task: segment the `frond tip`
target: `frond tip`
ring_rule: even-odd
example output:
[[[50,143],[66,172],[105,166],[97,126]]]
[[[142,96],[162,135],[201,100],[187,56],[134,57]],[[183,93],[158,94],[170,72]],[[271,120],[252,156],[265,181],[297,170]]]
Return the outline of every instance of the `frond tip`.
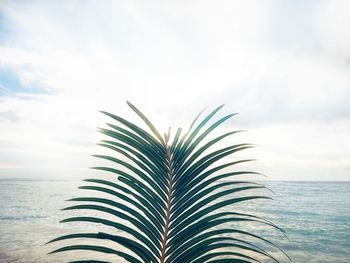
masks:
[[[101,232],[91,233],[77,233],[58,237],[47,243],[53,243],[71,240],[74,244],[57,248],[50,253],[81,250],[86,250],[112,256],[114,261],[118,258],[123,258],[129,262],[185,263],[190,262],[260,262],[264,258],[279,262],[276,256],[267,251],[266,247],[277,250],[289,260],[288,256],[281,248],[270,241],[243,228],[245,224],[260,224],[272,228],[285,236],[285,232],[273,223],[263,218],[234,210],[237,205],[254,200],[272,199],[261,191],[265,189],[272,191],[261,184],[234,180],[238,176],[250,174],[262,175],[256,172],[236,170],[237,165],[254,159],[241,160],[234,158],[238,152],[254,147],[246,142],[218,148],[219,143],[241,131],[230,131],[208,141],[209,135],[223,123],[236,114],[229,114],[209,124],[223,105],[217,108],[199,121],[201,113],[197,116],[186,133],[182,134],[182,129],[178,128],[172,135],[171,128],[162,136],[148,118],[131,103],[127,102],[129,106],[143,121],[149,131],[119,116],[106,112],[101,112],[117,122],[113,124],[107,123],[108,127],[99,129],[108,139],[103,140],[98,145],[110,151],[111,155],[92,155],[108,162],[108,166],[91,168],[106,172],[106,179],[85,179],[86,184],[78,188],[89,191],[90,195],[71,199],[67,201],[79,203],[62,209],[67,211],[78,210],[86,214],[65,219],[60,222],[86,222],[108,227],[110,233]],[[108,262],[103,260],[92,260],[86,259],[74,262]]]

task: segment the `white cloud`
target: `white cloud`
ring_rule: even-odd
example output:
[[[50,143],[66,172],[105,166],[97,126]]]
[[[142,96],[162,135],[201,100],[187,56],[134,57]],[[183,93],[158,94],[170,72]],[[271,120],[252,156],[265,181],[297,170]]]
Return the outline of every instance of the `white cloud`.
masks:
[[[0,122],[16,122],[20,121],[21,118],[15,111],[9,110],[1,112],[0,113]]]
[[[350,94],[349,65],[349,51],[350,37],[344,26],[350,22],[345,10],[348,2],[289,2],[289,7],[273,2],[243,1],[179,1],[173,2],[153,1],[146,4],[139,1],[90,1],[83,4],[79,1],[56,2],[38,1],[3,1],[0,6],[8,32],[0,41],[0,68],[15,72],[23,85],[36,85],[50,94],[18,94],[14,97],[0,97],[0,112],[17,112],[22,121],[12,122],[0,122],[1,136],[1,176],[25,177],[24,170],[30,175],[71,178],[86,175],[84,168],[94,163],[88,156],[98,149],[93,145],[101,136],[96,134],[95,127],[102,126],[105,119],[97,111],[106,110],[137,120],[124,103],[127,99],[139,106],[163,131],[167,126],[188,125],[197,112],[207,106],[211,107],[223,103],[227,104],[227,110],[242,113],[229,127],[249,128],[253,131],[246,138],[264,146],[254,154],[263,156],[259,169],[267,170],[272,179],[298,179],[311,180],[321,173],[320,179],[333,180],[336,166],[338,180],[350,179],[348,157],[350,146],[347,139],[350,110],[347,100]]]

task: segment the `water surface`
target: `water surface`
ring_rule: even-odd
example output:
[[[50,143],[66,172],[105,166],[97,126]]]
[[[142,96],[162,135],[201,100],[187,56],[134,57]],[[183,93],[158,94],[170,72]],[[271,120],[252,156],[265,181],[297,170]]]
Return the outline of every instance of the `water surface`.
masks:
[[[350,261],[350,182],[274,182],[268,181],[263,183],[275,191],[274,201],[260,201],[248,203],[235,207],[236,211],[252,213],[266,218],[272,221],[287,232],[288,240],[281,233],[265,226],[259,225],[248,226],[249,230],[266,238],[277,244],[287,252],[294,262],[333,262],[346,263]],[[93,229],[97,226],[82,224],[59,224],[58,222],[67,216],[66,212],[58,211],[68,205],[64,200],[83,194],[77,187],[83,183],[79,181],[35,181],[13,180],[0,180],[0,262],[36,263],[47,262],[64,262],[69,259],[79,258],[82,254],[66,253],[47,256],[46,254],[55,247],[51,245],[43,246],[47,241],[60,235],[88,229]],[[276,250],[271,249],[272,255],[278,255]],[[284,257],[278,257],[283,262],[288,262]],[[106,257],[106,259],[116,260],[115,258]],[[98,258],[94,253],[90,256]],[[272,262],[267,259],[263,262]]]

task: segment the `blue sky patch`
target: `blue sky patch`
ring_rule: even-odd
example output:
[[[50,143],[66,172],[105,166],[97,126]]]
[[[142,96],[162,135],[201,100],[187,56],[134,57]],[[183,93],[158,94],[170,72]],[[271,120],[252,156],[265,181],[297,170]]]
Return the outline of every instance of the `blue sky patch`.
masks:
[[[0,8],[0,42],[2,43],[9,38],[10,32],[9,26],[9,22],[6,18],[4,14]]]
[[[50,93],[47,89],[34,85],[25,85],[23,84],[15,73],[11,71],[0,69],[0,96],[14,96],[19,93],[36,94],[46,94]]]

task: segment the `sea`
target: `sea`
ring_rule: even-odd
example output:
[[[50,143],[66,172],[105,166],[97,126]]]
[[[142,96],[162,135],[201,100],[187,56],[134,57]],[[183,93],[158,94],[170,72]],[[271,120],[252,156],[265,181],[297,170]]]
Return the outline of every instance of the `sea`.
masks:
[[[273,190],[274,194],[267,192],[273,199],[249,202],[231,207],[235,211],[254,214],[268,219],[286,231],[287,237],[283,236],[280,232],[264,225],[253,225],[241,226],[246,230],[272,241],[284,250],[289,256],[293,262],[308,263],[350,263],[350,182],[304,182],[282,181],[263,181],[264,185]],[[80,196],[82,190],[77,189],[79,185],[85,185],[80,181],[9,180],[0,180],[0,263],[10,262],[23,263],[64,262],[72,261],[82,257],[90,256],[98,259],[99,255],[82,252],[77,253],[69,252],[47,255],[58,245],[45,243],[54,238],[65,234],[83,230],[94,230],[96,226],[73,223],[58,223],[67,216],[67,211],[60,211],[69,204],[65,200],[74,197]],[[281,262],[291,262],[272,247],[265,248]],[[273,262],[272,260],[261,258],[261,262]],[[120,262],[115,258],[107,258],[113,262]]]

